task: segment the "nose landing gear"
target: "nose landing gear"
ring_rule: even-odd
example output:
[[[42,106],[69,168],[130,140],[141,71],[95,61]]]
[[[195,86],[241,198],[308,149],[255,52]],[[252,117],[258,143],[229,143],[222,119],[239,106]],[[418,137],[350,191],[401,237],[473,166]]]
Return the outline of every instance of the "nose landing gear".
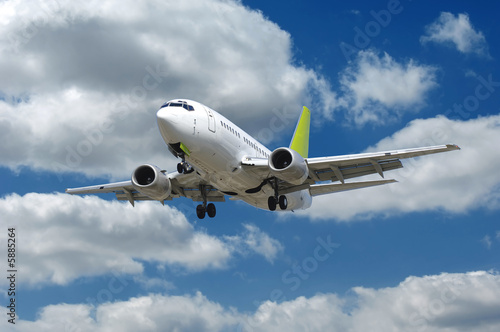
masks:
[[[188,164],[185,160],[185,156],[183,155],[181,156],[182,160],[181,162],[177,164],[177,169],[178,173],[183,174],[188,174],[194,171],[194,170],[191,165]]]

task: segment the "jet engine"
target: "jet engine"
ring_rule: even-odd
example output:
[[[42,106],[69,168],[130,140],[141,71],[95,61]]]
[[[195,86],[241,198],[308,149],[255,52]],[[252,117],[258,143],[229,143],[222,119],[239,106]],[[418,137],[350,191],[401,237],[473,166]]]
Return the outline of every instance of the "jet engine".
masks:
[[[269,158],[269,166],[271,170],[271,174],[284,181],[297,185],[304,183],[308,176],[309,172],[307,164],[303,157],[297,152],[289,148],[281,147],[272,152]]]
[[[162,201],[168,198],[171,192],[171,185],[170,180],[165,173],[161,171],[158,167],[153,165],[146,164],[140,166],[136,168],[132,175],[132,184],[136,190],[152,199]]]

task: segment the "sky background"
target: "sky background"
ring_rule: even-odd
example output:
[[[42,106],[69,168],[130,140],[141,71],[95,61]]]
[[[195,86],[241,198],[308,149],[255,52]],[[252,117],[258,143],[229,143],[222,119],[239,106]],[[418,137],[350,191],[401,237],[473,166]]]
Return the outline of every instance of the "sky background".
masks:
[[[500,327],[500,171],[500,92],[498,3],[489,1],[261,1],[203,0],[181,1],[42,1],[16,0],[0,2],[0,242],[3,249],[2,270],[7,271],[5,242],[9,225],[16,228],[18,276],[16,288],[17,318],[15,326],[0,318],[0,329],[17,331],[162,331],[166,330],[281,331],[498,331]],[[310,209],[293,213],[274,213],[257,209],[240,202],[217,203],[217,218],[197,220],[194,203],[182,198],[162,206],[159,202],[118,203],[112,195],[85,197],[66,195],[64,189],[127,179],[137,166],[150,162],[175,173],[177,160],[170,155],[158,132],[155,114],[161,103],[172,98],[189,98],[213,107],[272,149],[288,145],[303,104],[313,110],[309,156],[314,157],[453,143],[463,150],[404,161],[405,168],[385,174],[400,183],[317,197]],[[9,301],[7,278],[0,280],[2,307]]]

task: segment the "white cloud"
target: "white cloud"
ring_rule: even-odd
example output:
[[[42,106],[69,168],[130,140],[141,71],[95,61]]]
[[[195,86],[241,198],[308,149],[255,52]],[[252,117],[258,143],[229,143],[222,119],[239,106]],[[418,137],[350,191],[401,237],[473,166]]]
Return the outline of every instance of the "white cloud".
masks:
[[[370,123],[380,124],[396,120],[403,112],[414,112],[425,105],[425,97],[430,90],[437,86],[435,73],[436,67],[417,64],[414,60],[410,60],[406,63],[399,63],[386,53],[380,56],[373,51],[360,51],[357,58],[341,74],[340,82],[344,95],[339,98],[339,104],[346,108],[346,115],[349,120],[360,126]]]
[[[157,264],[159,268],[170,267],[175,271],[188,272],[197,272],[209,269],[225,269],[236,254],[256,253],[272,263],[283,250],[283,245],[253,225],[244,225],[245,230],[239,235],[218,238],[195,229],[181,212],[174,208],[155,202],[139,202],[133,208],[130,204],[113,201],[107,201],[94,196],[73,196],[65,194],[39,194],[31,193],[24,196],[14,194],[0,199],[0,209],[3,213],[2,218],[9,221],[19,232],[19,243],[18,250],[23,263],[23,281],[32,286],[47,284],[65,285],[81,277],[89,277],[110,274],[118,275],[125,274],[134,275],[134,280],[146,289],[154,288],[171,289],[176,286],[165,280],[147,278],[143,273],[143,261]],[[7,279],[0,281],[0,285],[6,285]],[[190,209],[194,217],[194,209]]]
[[[232,308],[228,309],[208,299],[199,292],[194,295],[174,296],[154,294],[111,303],[105,303],[98,306],[61,304],[44,307],[40,312],[36,321],[17,321],[15,331],[106,331],[110,330],[131,331],[143,330],[158,331],[168,330],[191,331],[226,331],[238,329],[242,331],[360,331],[384,332],[389,331],[409,331],[452,332],[467,331],[490,332],[500,330],[500,276],[494,272],[479,271],[466,273],[443,273],[439,275],[408,278],[395,287],[377,289],[358,287],[352,289],[353,301],[331,294],[318,294],[309,298],[301,297],[281,303],[267,301],[260,305],[254,314],[243,314]],[[2,319],[0,326],[6,327],[8,323]]]
[[[135,208],[128,204],[106,201],[96,197],[80,197],[63,194],[28,194],[23,197],[14,194],[0,199],[0,209],[4,218],[17,227],[19,234],[19,253],[23,263],[23,281],[32,285],[51,283],[63,285],[81,277],[109,274],[143,274],[143,265],[138,260],[160,263],[190,271],[225,268],[232,255],[229,247],[222,241],[217,238],[195,230],[182,214],[174,208],[151,202],[136,204]]]
[[[245,7],[238,1],[196,0],[185,3],[177,1],[47,1],[14,0],[0,3],[0,54],[2,58],[0,84],[0,139],[9,143],[1,146],[2,165],[15,169],[22,166],[51,171],[79,171],[91,176],[112,175],[117,178],[128,177],[136,165],[150,161],[175,169],[175,163],[169,155],[157,131],[154,112],[164,100],[172,98],[188,98],[200,101],[220,111],[252,132],[269,125],[273,108],[298,115],[301,103],[308,102],[324,113],[337,101],[327,81],[315,71],[293,64],[290,35],[268,20],[259,12]],[[87,137],[88,131],[94,134],[94,142]],[[259,121],[245,121],[251,118]]]
[[[244,224],[245,231],[241,235],[231,236],[226,236],[225,238],[228,243],[232,245],[235,250],[243,254],[247,254],[251,252],[261,255],[272,264],[279,254],[283,252],[284,246],[277,240],[272,238],[266,233],[261,231],[257,226],[250,224]]]
[[[133,278],[135,282],[139,284],[145,289],[149,291],[152,290],[171,290],[176,288],[174,284],[173,283],[161,278],[149,278],[143,275],[139,275],[141,276],[136,276]]]
[[[462,213],[476,208],[499,209],[500,174],[498,170],[500,166],[500,155],[492,152],[497,150],[496,143],[500,141],[500,115],[496,115],[463,121],[453,121],[441,116],[435,118],[414,120],[404,128],[393,135],[382,140],[366,151],[380,151],[452,143],[459,145],[462,150],[402,161],[405,168],[386,173],[384,177],[397,179],[399,183],[330,195],[316,197],[311,208],[298,214],[314,219],[331,219],[344,221],[371,217],[375,215],[388,215],[404,212],[442,210],[454,213]]]
[[[459,14],[456,16],[448,12],[442,12],[438,19],[426,27],[426,34],[420,38],[421,43],[433,42],[447,44],[453,44],[461,53],[474,53],[481,55],[488,56],[488,46],[482,32],[475,30],[471,23],[467,13]]]
[[[18,321],[15,326],[16,331],[82,331],[164,331],[227,331],[236,329],[239,316],[234,311],[225,309],[220,305],[209,300],[199,292],[194,295],[176,296],[152,295],[132,298],[127,301],[101,304],[97,308],[87,305],[69,305],[65,304],[46,306],[40,312],[36,322]],[[7,326],[4,319],[0,324],[12,329],[12,326]]]
[[[492,331],[500,326],[500,319],[496,313],[500,308],[500,301],[497,297],[500,293],[500,279],[498,274],[485,272],[471,272],[464,274],[453,274],[445,273],[433,276],[417,277],[410,277],[394,288],[377,289],[355,288],[354,290],[359,297],[358,308],[353,311],[352,315],[357,318],[354,325],[354,330],[386,331],[391,330],[418,331]]]
[[[491,249],[492,243],[491,237],[489,235],[485,235],[481,240],[482,243],[489,249]]]

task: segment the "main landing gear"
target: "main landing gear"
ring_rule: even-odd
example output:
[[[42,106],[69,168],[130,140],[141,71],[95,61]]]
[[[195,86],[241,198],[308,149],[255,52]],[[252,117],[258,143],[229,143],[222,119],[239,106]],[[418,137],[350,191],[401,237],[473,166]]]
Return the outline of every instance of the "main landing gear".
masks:
[[[286,210],[287,208],[287,203],[288,205],[287,199],[285,195],[279,195],[278,190],[278,180],[276,177],[274,180],[274,184],[270,182],[273,187],[275,192],[274,196],[270,196],[268,199],[268,206],[270,211],[275,211],[277,207],[278,204],[281,210]]]
[[[199,219],[204,219],[207,213],[210,218],[214,218],[216,214],[216,209],[214,204],[213,203],[205,204],[205,203],[197,206],[196,211],[197,215]]]
[[[214,218],[216,214],[216,208],[214,204],[212,203],[207,204],[207,193],[210,189],[205,185],[200,185],[200,190],[203,200],[203,204],[198,205],[196,209],[197,217],[200,219],[204,219],[207,213],[210,218]]]

